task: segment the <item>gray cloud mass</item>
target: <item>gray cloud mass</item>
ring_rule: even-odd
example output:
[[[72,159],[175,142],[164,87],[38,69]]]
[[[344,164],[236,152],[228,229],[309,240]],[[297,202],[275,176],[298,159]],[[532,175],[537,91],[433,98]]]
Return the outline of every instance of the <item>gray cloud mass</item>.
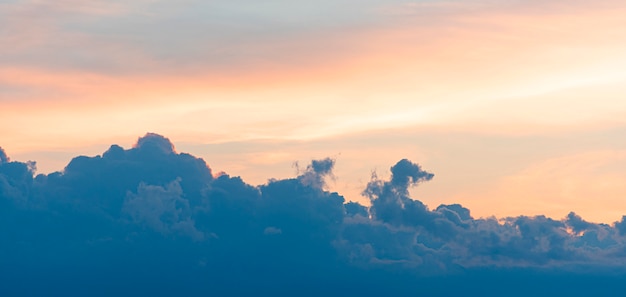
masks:
[[[0,271],[2,296],[35,295],[57,296],[110,295],[132,296],[139,294],[161,296],[181,295],[192,296],[247,294],[320,296],[391,294],[395,296],[520,296],[562,293],[573,296],[612,295],[626,286],[620,281],[626,273],[626,217],[612,225],[590,223],[574,213],[560,220],[544,217],[473,218],[469,209],[458,204],[442,205],[432,209],[410,196],[408,189],[433,179],[434,175],[406,158],[392,166],[389,181],[374,176],[362,193],[371,200],[371,207],[347,201],[339,194],[325,190],[326,179],[332,178],[333,159],[314,160],[294,178],[281,180],[271,179],[265,184],[254,186],[225,173],[214,175],[204,160],[176,151],[169,139],[150,132],[128,150],[114,144],[100,156],[74,158],[62,172],[33,176],[35,164],[12,161],[0,150]]]

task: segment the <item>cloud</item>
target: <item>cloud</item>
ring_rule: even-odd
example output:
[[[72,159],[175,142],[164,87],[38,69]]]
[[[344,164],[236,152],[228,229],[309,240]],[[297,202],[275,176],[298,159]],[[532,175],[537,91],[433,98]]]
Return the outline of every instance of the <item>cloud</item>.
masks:
[[[408,189],[430,180],[435,176],[416,163],[403,159],[390,168],[391,176],[387,181],[374,176],[363,193],[372,201],[370,207],[347,201],[339,194],[325,190],[326,179],[333,178],[334,159],[313,160],[297,177],[270,181],[257,187],[226,173],[214,175],[204,160],[176,151],[169,139],[149,132],[128,150],[114,144],[100,156],[78,156],[61,172],[33,177],[33,167],[27,163],[4,161],[0,164],[0,223],[9,231],[0,235],[0,262],[5,268],[0,274],[8,282],[0,290],[25,293],[79,295],[89,286],[107,283],[107,294],[130,296],[132,291],[195,296],[230,293],[329,295],[392,293],[402,296],[419,292],[429,296],[442,296],[486,293],[484,286],[519,287],[512,295],[532,292],[521,284],[523,280],[542,284],[542,288],[581,296],[590,289],[564,280],[587,279],[589,287],[603,282],[587,277],[600,275],[607,281],[623,275],[626,262],[625,220],[610,225],[590,223],[573,212],[561,220],[544,217],[473,218],[469,209],[458,204],[440,205],[433,209],[410,197]],[[26,286],[21,280],[26,277],[42,286]],[[605,285],[602,290],[617,289],[620,282]]]
[[[10,159],[8,157],[6,154],[6,153],[0,146],[0,165],[6,163],[8,163]]]
[[[60,1],[50,4],[37,1],[20,1],[0,4],[0,24],[8,30],[0,33],[0,39],[15,45],[1,50],[0,64],[50,68],[58,70],[79,69],[102,73],[150,73],[175,67],[184,72],[197,71],[199,64],[223,71],[268,60],[283,64],[296,64],[307,63],[293,50],[308,51],[322,43],[339,51],[345,43],[332,36],[333,30],[370,23],[379,17],[368,12],[368,8],[351,0],[343,0],[343,6],[331,1],[322,1],[312,4],[294,3],[290,1],[275,1],[271,3],[215,1],[209,3],[193,0],[175,5],[166,1],[135,1],[131,3],[118,1],[92,1],[88,3],[77,1]],[[371,1],[371,5],[378,6],[377,1]],[[306,42],[313,38],[317,42]]]
[[[328,158],[321,160],[313,160],[310,165],[308,165],[303,174],[298,177],[299,180],[302,184],[310,186],[321,189],[325,187],[325,183],[324,178],[327,176],[332,175],[332,170],[335,164],[335,160]]]
[[[368,184],[364,194],[372,200],[372,205],[371,209],[376,219],[396,225],[423,225],[432,223],[434,218],[432,214],[421,201],[410,199],[408,189],[412,186],[416,186],[420,183],[432,179],[435,175],[422,170],[420,166],[405,159],[403,159],[391,167],[392,176],[390,181],[383,181],[375,179]]]
[[[3,149],[0,146],[0,205],[8,202],[12,204],[15,203],[21,204],[27,198],[31,191],[33,180],[33,175],[36,170],[36,163],[31,161],[25,163],[19,162],[12,162]]]
[[[615,226],[618,230],[621,235],[626,235],[626,216],[623,216],[621,220],[621,221],[615,223]]]
[[[406,159],[403,159],[391,168],[392,176],[391,180],[391,184],[399,189],[406,190],[409,186],[416,185],[421,182],[427,181],[431,180],[434,176],[434,174],[423,171],[419,165],[413,163]]]
[[[153,133],[148,133],[143,137],[138,139],[137,143],[134,148],[148,152],[148,151],[153,154],[174,154],[175,150],[173,145],[169,139],[157,134]]]
[[[593,229],[597,226],[582,219],[582,217],[578,215],[573,212],[570,212],[567,216],[566,221],[565,221],[568,226],[570,226],[575,233],[579,234],[587,230]]]
[[[128,214],[134,223],[144,224],[150,228],[163,234],[168,234],[176,232],[187,235],[197,240],[203,239],[204,234],[196,230],[194,221],[191,218],[190,208],[188,200],[181,197],[182,191],[179,182],[181,181],[177,179],[164,187],[160,186],[152,186],[141,183],[138,187],[137,193],[128,193],[127,197],[122,207],[122,212]]]

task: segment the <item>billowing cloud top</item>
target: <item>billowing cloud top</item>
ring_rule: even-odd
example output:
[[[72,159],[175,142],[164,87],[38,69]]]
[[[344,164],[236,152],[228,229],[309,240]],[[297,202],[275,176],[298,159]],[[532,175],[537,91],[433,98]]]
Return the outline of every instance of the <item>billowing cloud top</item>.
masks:
[[[8,157],[3,149],[0,146],[0,164],[3,164],[8,162],[9,161]]]
[[[374,176],[363,192],[371,201],[371,207],[345,201],[342,196],[325,190],[325,179],[332,175],[334,159],[313,160],[295,179],[271,180],[257,187],[224,173],[214,175],[203,159],[175,151],[173,144],[165,137],[150,132],[129,150],[113,144],[102,156],[74,158],[62,172],[33,177],[34,163],[11,162],[1,150],[0,170],[0,276],[4,281],[0,288],[2,296],[35,295],[57,296],[112,295],[203,296],[209,294],[306,295],[370,295],[374,294],[442,296],[460,295],[509,296],[568,294],[573,296],[610,295],[625,287],[619,279],[626,275],[626,219],[611,225],[590,223],[573,212],[561,221],[545,217],[473,218],[468,209],[458,204],[441,205],[433,209],[410,197],[408,189],[432,179],[434,175],[405,158],[392,166],[390,180],[381,180]],[[525,285],[531,280],[536,286]]]

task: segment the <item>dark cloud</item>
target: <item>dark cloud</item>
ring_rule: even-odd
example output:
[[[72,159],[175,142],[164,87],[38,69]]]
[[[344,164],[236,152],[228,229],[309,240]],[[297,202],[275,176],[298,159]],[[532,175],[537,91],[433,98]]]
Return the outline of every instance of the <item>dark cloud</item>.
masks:
[[[36,170],[36,163],[31,161],[25,163],[19,162],[12,162],[3,149],[0,146],[0,206],[4,203],[23,203],[24,201],[30,193],[32,187],[33,175]]]
[[[182,197],[182,189],[179,184],[180,180],[178,179],[165,186],[154,186],[143,184],[138,185],[137,193],[128,193],[122,208],[123,213],[125,213],[131,218],[133,223],[144,225],[165,235],[172,233],[180,233],[191,237],[197,240],[201,240],[205,234],[196,230],[188,200]]]
[[[0,269],[0,295],[5,296],[41,295],[52,296],[116,295],[193,296],[220,295],[353,295],[432,296],[514,296],[567,294],[572,296],[613,295],[626,287],[621,280],[626,273],[626,219],[611,225],[590,223],[572,212],[561,221],[545,217],[473,218],[469,209],[457,204],[441,205],[433,210],[409,196],[409,189],[435,177],[417,164],[405,159],[392,166],[389,181],[374,177],[363,192],[372,201],[370,206],[345,201],[342,195],[325,190],[326,181],[333,177],[334,159],[313,160],[297,177],[282,180],[270,179],[265,185],[253,186],[236,177],[223,173],[214,176],[204,160],[177,151],[167,138],[149,132],[131,150],[114,145],[100,156],[74,158],[63,171],[34,177],[34,163],[11,162],[2,151],[0,167]]]
[[[168,138],[162,136],[154,133],[147,133],[143,138],[139,138],[134,148],[150,154],[175,154],[175,150],[173,145]]]
[[[615,223],[615,226],[618,231],[621,235],[626,235],[626,216],[622,216],[622,217],[621,221]]]
[[[434,176],[434,174],[424,171],[421,168],[418,164],[413,163],[407,159],[403,159],[394,165],[391,169],[392,176],[390,181],[392,185],[398,189],[406,190],[410,186],[415,185],[422,182],[431,180]]]
[[[596,229],[596,225],[588,222],[584,220],[578,215],[573,212],[570,212],[567,216],[565,223],[573,229],[571,230],[578,234],[582,233],[587,230],[591,230]]]
[[[9,161],[9,159],[5,152],[2,148],[1,146],[0,149],[0,165],[6,163],[10,162]]]
[[[298,178],[302,184],[308,185],[313,187],[322,189],[325,185],[325,178],[328,176],[332,176],[332,170],[336,161],[330,158],[319,160],[313,160],[310,165],[307,165],[307,167],[303,174],[298,177]]]

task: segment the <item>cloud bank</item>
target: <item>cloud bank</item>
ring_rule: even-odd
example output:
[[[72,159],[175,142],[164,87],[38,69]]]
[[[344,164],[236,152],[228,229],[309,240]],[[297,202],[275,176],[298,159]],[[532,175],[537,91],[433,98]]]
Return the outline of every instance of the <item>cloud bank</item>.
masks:
[[[612,225],[592,223],[573,213],[560,220],[544,217],[473,218],[469,209],[458,204],[444,205],[431,209],[409,195],[409,189],[433,179],[435,175],[406,158],[392,166],[390,180],[382,180],[374,175],[362,194],[371,200],[371,207],[347,201],[339,194],[325,190],[326,180],[333,177],[334,159],[314,160],[295,177],[282,180],[270,179],[263,185],[254,186],[226,173],[215,174],[203,159],[177,152],[171,142],[161,135],[149,133],[128,150],[114,144],[101,155],[93,157],[81,156],[74,158],[62,172],[34,176],[35,164],[12,161],[0,149],[0,277],[4,280],[0,286],[1,296],[45,295],[50,296],[118,295],[191,296],[252,294],[261,296],[295,294],[306,296],[374,295],[379,294],[406,296],[513,296],[567,294],[572,296],[613,295],[626,287],[621,281],[626,273],[626,217]]]

